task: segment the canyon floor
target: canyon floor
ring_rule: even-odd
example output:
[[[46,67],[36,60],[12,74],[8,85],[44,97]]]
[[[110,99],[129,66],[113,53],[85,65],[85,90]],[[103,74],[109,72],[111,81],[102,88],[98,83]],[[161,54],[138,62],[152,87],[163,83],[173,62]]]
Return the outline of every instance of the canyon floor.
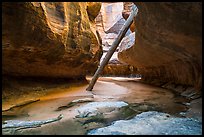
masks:
[[[15,86],[11,86],[3,89],[4,91],[9,90],[14,92],[9,96],[3,94],[2,105],[2,125],[6,125],[7,120],[37,121],[41,121],[55,118],[61,114],[63,116],[60,120],[39,126],[39,127],[19,129],[13,128],[3,128],[2,133],[6,135],[8,134],[25,135],[74,135],[97,134],[202,134],[202,98],[199,98],[192,101],[184,97],[174,94],[173,91],[158,87],[142,83],[138,78],[112,77],[100,77],[97,82],[92,91],[85,91],[91,78],[92,77],[87,77],[85,82],[74,82],[70,83],[65,81],[61,82],[53,82],[56,84],[43,84],[39,82],[28,82],[20,83],[19,81],[13,82]],[[146,115],[146,113],[151,114],[152,117],[148,114],[145,119],[150,118],[148,125],[155,126],[155,115],[157,120],[156,125],[162,124],[163,121],[169,118],[173,118],[173,120],[180,118],[181,125],[176,125],[181,127],[183,132],[169,132],[161,128],[162,131],[152,130],[152,132],[147,129],[151,127],[139,125],[139,127],[144,129],[140,133],[136,132],[136,127],[133,123],[132,128],[134,132],[130,131],[122,131],[126,124],[119,124],[123,127],[116,126],[117,130],[113,130],[110,126],[113,126],[116,121],[124,120],[130,127],[131,121],[139,115]],[[15,90],[20,89],[23,91],[19,92],[20,96],[15,95]],[[102,131],[97,130],[104,127],[109,127],[109,129],[101,129]],[[165,114],[166,119],[163,119],[163,114]],[[168,128],[170,124],[166,124],[166,128]],[[175,131],[179,128],[175,126]]]

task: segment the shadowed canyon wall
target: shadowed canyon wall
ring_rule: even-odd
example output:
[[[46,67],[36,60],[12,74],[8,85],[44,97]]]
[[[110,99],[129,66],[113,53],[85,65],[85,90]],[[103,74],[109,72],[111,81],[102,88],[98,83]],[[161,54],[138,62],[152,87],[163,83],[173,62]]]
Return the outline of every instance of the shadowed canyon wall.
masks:
[[[174,2],[170,3],[168,2],[154,3],[150,2],[146,3],[138,2],[134,2],[138,8],[138,14],[134,20],[136,30],[135,37],[135,43],[133,46],[125,48],[119,52],[118,56],[120,61],[130,64],[138,68],[138,69],[142,75],[143,80],[150,81],[155,79],[162,82],[172,82],[178,84],[190,85],[193,86],[199,90],[202,88],[202,3]]]
[[[102,50],[101,43],[96,32],[96,28],[94,20],[100,11],[101,3],[99,2],[94,3],[90,2],[16,2],[8,3],[6,2],[2,4],[2,54],[3,52],[2,61],[3,75],[22,76],[61,77],[71,78],[76,77],[82,77],[95,71],[99,63],[100,58],[102,54]]]
[[[23,76],[65,77],[71,78],[84,76],[91,73],[93,74],[99,64],[100,57],[102,56],[102,44],[104,44],[104,50],[108,50],[125,20],[129,15],[132,3],[124,2],[123,4],[115,5],[111,3],[107,3],[102,6],[99,2],[22,2],[8,3],[6,2],[2,4],[2,71],[4,75]],[[138,14],[134,20],[134,27],[132,24],[127,35],[130,38],[125,38],[121,43],[121,47],[118,52],[118,60],[113,59],[109,65],[114,68],[114,64],[118,64],[123,69],[121,65],[125,66],[128,71],[133,65],[142,75],[143,80],[148,81],[157,80],[161,82],[173,82],[177,84],[191,85],[198,89],[202,89],[202,7],[201,3],[176,2],[154,3],[150,2],[146,3],[139,2],[135,3],[139,10]],[[116,9],[122,13],[114,12],[114,7],[123,7],[123,10]],[[114,16],[112,25],[110,22],[109,14]],[[135,31],[135,38],[130,34]],[[99,22],[96,27],[95,20]],[[108,73],[111,69],[104,70]],[[103,12],[99,14],[101,7]],[[101,41],[107,37],[107,41]],[[111,73],[117,72],[117,69],[112,72]],[[100,18],[96,19],[98,14]],[[131,39],[134,38],[135,42]],[[135,44],[131,44],[133,41]]]

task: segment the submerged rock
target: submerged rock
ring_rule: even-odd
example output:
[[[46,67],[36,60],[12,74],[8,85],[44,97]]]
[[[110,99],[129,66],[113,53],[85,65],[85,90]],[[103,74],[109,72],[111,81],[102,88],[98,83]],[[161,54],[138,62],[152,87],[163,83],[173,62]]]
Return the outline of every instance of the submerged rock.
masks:
[[[2,132],[4,135],[15,134],[16,131],[19,130],[30,128],[34,128],[41,127],[42,125],[58,121],[62,119],[63,117],[63,116],[61,113],[58,117],[45,120],[31,121],[14,120],[8,120],[3,122],[2,127]]]
[[[129,120],[120,120],[115,122],[114,121],[112,125],[102,128],[91,130],[88,133],[88,135],[201,135],[202,133],[202,122],[192,118],[180,118],[171,116],[169,115],[170,114],[153,111],[147,111],[149,112],[144,112],[134,117],[133,119]]]
[[[119,108],[125,106],[129,105],[128,104],[122,101],[115,101],[111,102],[95,102],[87,103],[87,104],[80,107],[75,110],[78,111],[79,115],[77,115],[77,117],[81,117],[81,118],[85,117],[92,116],[99,114],[99,113],[103,113],[103,111],[101,112],[100,109],[109,108]]]

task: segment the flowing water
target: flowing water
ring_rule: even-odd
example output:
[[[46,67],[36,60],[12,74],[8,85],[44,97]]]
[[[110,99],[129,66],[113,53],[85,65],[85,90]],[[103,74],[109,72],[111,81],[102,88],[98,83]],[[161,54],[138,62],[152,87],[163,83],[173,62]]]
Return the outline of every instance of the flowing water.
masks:
[[[3,131],[3,134],[72,134],[87,134],[90,130],[110,125],[113,121],[120,120],[128,120],[143,112],[151,111],[155,111],[167,113],[178,117],[182,117],[181,112],[185,112],[189,107],[183,104],[189,103],[189,100],[179,96],[175,95],[172,91],[165,89],[149,85],[139,82],[139,79],[135,78],[100,77],[91,93],[85,90],[88,84],[83,84],[71,87],[57,88],[49,89],[46,95],[38,96],[39,101],[34,102],[29,104],[16,107],[8,111],[2,112],[3,116],[2,122],[6,120],[25,120],[29,121],[38,120],[44,120],[56,117],[62,113],[63,117],[60,121],[55,122],[36,128],[27,129],[19,130],[15,132]],[[84,105],[96,102],[97,114],[92,113],[92,112],[82,114],[81,112],[77,111],[80,107],[84,108]],[[17,102],[14,102],[15,99],[3,102],[2,108],[7,109]],[[128,104],[117,107],[113,106],[109,107],[105,105],[108,102],[125,102],[122,104]],[[18,99],[22,102],[27,101],[29,97],[25,99]],[[103,108],[100,108],[97,102],[102,103]],[[73,103],[72,100],[86,100],[84,101],[80,101]],[[30,99],[37,98],[33,94]],[[90,76],[86,79],[90,80]],[[90,105],[90,109],[94,107]],[[87,106],[87,112],[89,109]]]

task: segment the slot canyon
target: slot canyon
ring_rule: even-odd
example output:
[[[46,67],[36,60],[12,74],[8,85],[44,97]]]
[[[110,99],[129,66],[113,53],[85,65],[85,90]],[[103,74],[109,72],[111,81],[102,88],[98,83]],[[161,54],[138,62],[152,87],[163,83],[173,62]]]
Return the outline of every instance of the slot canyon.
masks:
[[[202,2],[2,2],[2,135],[8,135],[202,135]],[[127,31],[108,62],[105,66],[91,91],[86,90],[96,72],[115,43],[134,11],[131,10],[136,6],[137,13],[128,27]]]

